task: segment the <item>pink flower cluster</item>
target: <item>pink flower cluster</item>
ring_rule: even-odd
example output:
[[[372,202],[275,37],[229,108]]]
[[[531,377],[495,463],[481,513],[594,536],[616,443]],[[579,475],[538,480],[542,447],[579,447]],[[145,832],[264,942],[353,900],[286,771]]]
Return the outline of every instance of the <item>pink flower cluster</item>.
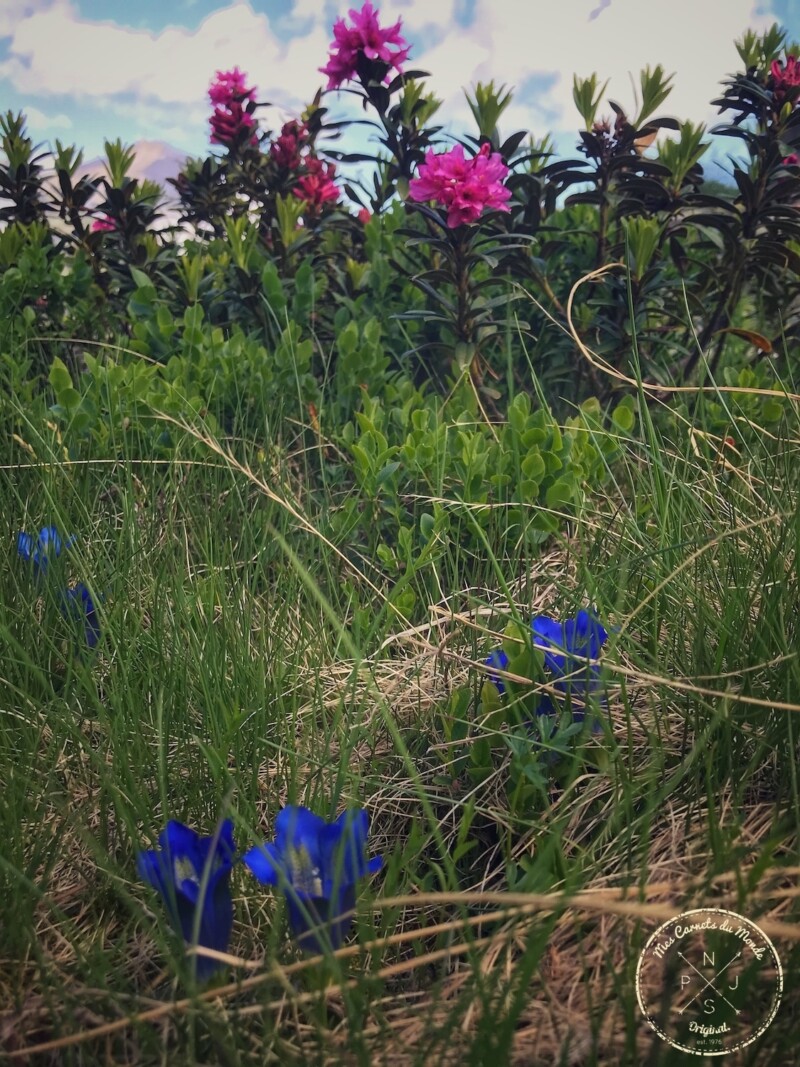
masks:
[[[256,120],[245,109],[246,104],[255,99],[255,89],[246,85],[246,76],[237,66],[228,72],[217,71],[215,80],[209,88],[209,98],[215,109],[210,119],[211,131],[211,143],[230,146],[239,141],[244,131],[252,130],[248,143],[257,144],[257,137],[254,129]]]
[[[361,51],[368,60],[378,60],[402,74],[401,65],[408,55],[409,48],[400,33],[401,21],[384,29],[378,24],[378,14],[368,0],[359,11],[352,9],[348,12],[353,25],[347,26],[344,19],[337,19],[334,25],[334,39],[329,50],[330,54],[327,66],[318,69],[329,77],[327,89],[337,89],[342,83],[355,77],[357,72],[357,59]],[[387,84],[392,78],[388,70],[384,80]]]
[[[92,221],[91,228],[91,232],[111,232],[116,231],[117,225],[114,219],[110,216],[106,214]]]
[[[792,153],[782,160],[782,161],[785,166],[800,166],[800,155],[797,153]]]
[[[796,87],[800,87],[800,60],[793,55],[786,55],[785,65],[778,60],[774,60],[771,65],[771,72],[772,88],[779,96],[783,96],[787,90]]]
[[[270,148],[270,156],[279,167],[292,171],[297,170],[302,162],[300,153],[307,141],[307,131],[304,124],[296,120],[290,120],[283,125],[280,135],[273,142]]]
[[[297,181],[292,190],[293,194],[307,203],[309,213],[316,214],[325,202],[336,202],[339,198],[339,191],[333,180],[336,168],[334,163],[325,163],[315,156],[311,149],[307,128],[302,121],[290,120],[284,124],[279,135],[270,146],[269,155],[278,168],[289,172],[289,177]]]
[[[512,194],[502,183],[509,172],[499,153],[491,153],[489,144],[484,143],[475,157],[465,160],[463,147],[458,145],[449,151],[436,155],[430,148],[419,170],[419,176],[409,183],[409,197],[416,201],[434,201],[448,210],[447,225],[453,227],[476,221],[484,209],[509,211],[506,202]]]
[[[317,212],[325,202],[336,202],[339,197],[339,191],[333,181],[336,169],[334,163],[324,163],[316,157],[311,156],[304,159],[303,163],[306,173],[298,182],[293,191],[294,195],[306,201],[311,213]]]

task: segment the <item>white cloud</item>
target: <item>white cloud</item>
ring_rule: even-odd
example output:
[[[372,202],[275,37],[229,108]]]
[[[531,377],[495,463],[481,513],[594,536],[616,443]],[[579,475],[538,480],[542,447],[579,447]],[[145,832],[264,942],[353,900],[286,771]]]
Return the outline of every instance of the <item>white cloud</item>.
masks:
[[[549,130],[573,131],[579,121],[571,100],[572,74],[610,76],[609,94],[625,108],[633,106],[632,79],[645,64],[661,64],[676,75],[674,92],[661,111],[696,121],[709,118],[709,102],[719,91],[719,79],[740,65],[732,42],[748,27],[765,28],[773,19],[756,13],[758,0],[670,0],[669,6],[654,0],[477,0],[474,19],[467,29],[457,23],[458,0],[387,0],[379,5],[384,25],[402,18],[406,34],[415,41],[409,63],[430,71],[429,88],[445,101],[439,117],[448,127],[474,128],[462,89],[480,80],[521,88],[533,74],[556,75],[555,84],[542,94],[541,104],[518,96],[501,121],[503,133],[529,128],[538,136]],[[206,92],[214,71],[239,65],[259,89],[259,99],[269,101],[295,114],[325,80],[317,71],[327,60],[333,17],[360,2],[322,3],[318,0],[297,0],[280,16],[281,24],[308,27],[308,32],[287,42],[278,38],[268,17],[239,0],[210,14],[195,30],[173,25],[157,33],[83,19],[68,0],[0,0],[0,33],[8,30],[8,58],[0,64],[0,77],[8,77],[18,93],[36,98],[58,97],[61,110],[69,98],[104,105],[112,119],[124,114],[142,124],[141,136],[166,136],[184,144],[204,127],[208,112]]]
[[[733,43],[747,28],[764,29],[775,20],[769,15],[758,15],[756,0],[725,0],[724,4],[686,0],[672,0],[668,6],[651,0],[614,0],[592,19],[599,0],[573,0],[558,4],[533,0],[477,0],[474,20],[468,29],[454,26],[442,42],[419,56],[422,65],[432,72],[431,88],[445,100],[444,116],[466,120],[470,115],[463,99],[462,86],[481,80],[521,87],[532,74],[556,74],[557,82],[547,92],[543,108],[516,100],[501,122],[503,133],[532,126],[538,135],[552,127],[573,130],[579,121],[572,100],[572,74],[587,76],[596,71],[603,81],[609,76],[608,95],[633,111],[634,98],[631,81],[645,65],[661,64],[668,73],[676,73],[673,92],[661,111],[683,119],[704,120],[710,116],[709,102],[719,93],[719,80],[741,65]],[[416,19],[424,19],[430,0],[412,0],[408,21],[412,28]]]
[[[68,0],[59,0],[50,7],[19,20],[9,46],[9,58],[0,65],[0,77],[8,77],[20,93],[91,98],[125,95],[138,100],[180,105],[196,104],[203,100],[215,70],[237,66],[246,71],[262,97],[278,93],[282,99],[305,103],[321,79],[315,68],[325,62],[328,33],[320,27],[303,39],[284,44],[274,35],[267,16],[255,13],[247,2],[235,3],[210,14],[196,30],[171,26],[158,34],[117,25],[81,19]]]
[[[20,20],[48,6],[51,0],[2,0],[0,7],[0,39],[12,36]]]
[[[135,131],[136,140],[154,140],[165,141],[188,152],[188,147],[206,139],[208,134],[208,107],[204,104],[187,105],[179,107],[157,101],[122,101],[109,97],[97,102],[103,114],[108,116],[100,134],[111,141],[120,135],[121,129]]]
[[[68,130],[72,128],[72,122],[68,115],[61,113],[53,115],[47,115],[38,108],[28,105],[24,110],[28,126],[32,132],[43,132],[47,133],[62,130]]]
[[[327,19],[324,4],[319,0],[295,0],[286,7],[291,9],[281,13],[281,18],[286,25],[299,25],[309,22],[317,23],[321,21],[330,21],[332,27],[332,20]],[[337,14],[335,8],[331,9],[334,11],[333,18],[344,17],[344,4]]]

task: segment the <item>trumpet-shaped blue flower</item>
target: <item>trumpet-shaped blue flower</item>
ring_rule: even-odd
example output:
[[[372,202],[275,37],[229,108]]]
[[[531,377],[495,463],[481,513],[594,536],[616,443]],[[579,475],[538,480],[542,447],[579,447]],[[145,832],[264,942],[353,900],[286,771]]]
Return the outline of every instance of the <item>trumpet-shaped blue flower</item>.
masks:
[[[260,882],[278,886],[286,895],[290,925],[302,949],[312,952],[323,952],[327,944],[338,949],[349,930],[355,905],[355,885],[359,879],[377,872],[382,865],[382,857],[367,858],[368,816],[362,808],[344,811],[332,824],[304,807],[287,805],[276,817],[276,842],[253,848],[243,855],[243,861]]]
[[[552,677],[554,687],[564,693],[568,693],[582,700],[597,690],[599,683],[599,667],[587,660],[597,660],[609,634],[592,612],[583,609],[573,618],[561,623],[545,615],[537,615],[532,619],[531,626],[534,645],[543,651],[545,667]],[[508,667],[509,657],[501,648],[492,652],[485,662],[488,667],[503,670]],[[537,714],[550,714],[554,710],[552,700],[546,695],[542,695],[537,710]],[[501,694],[505,692],[505,687],[500,677],[490,672],[489,677]],[[583,718],[583,709],[575,709],[575,718]]]
[[[599,670],[597,665],[586,661],[597,659],[608,635],[605,629],[591,612],[582,608],[574,619],[567,619],[563,624],[543,615],[535,616],[531,623],[534,645],[544,650],[545,665],[554,677],[554,684],[557,689],[583,699],[598,688]]]
[[[608,637],[607,632],[596,617],[589,611],[582,608],[574,619],[568,619],[562,624],[553,619],[543,615],[534,616],[531,625],[535,646],[544,648],[545,664],[554,675],[562,676],[576,669],[576,661],[598,658],[601,649]]]
[[[223,952],[227,951],[233,920],[233,906],[229,883],[229,876],[234,863],[235,848],[232,821],[225,820],[214,835],[203,837],[180,822],[170,820],[158,840],[158,849],[141,851],[137,858],[137,869],[141,878],[156,888],[164,899],[171,920],[188,944],[192,944],[196,933],[197,945]],[[196,974],[199,981],[207,980],[221,965],[217,961],[198,955],[196,959]]]
[[[95,604],[89,591],[83,582],[79,582],[75,586],[64,591],[62,605],[62,610],[65,616],[82,623],[84,627],[86,641],[89,648],[94,649],[99,641],[101,632]]]
[[[494,668],[500,670],[506,670],[509,662],[509,657],[503,649],[498,649],[489,654],[485,662],[488,667]],[[504,683],[500,677],[493,673],[489,673],[489,678],[501,694],[505,693],[505,687]]]
[[[75,542],[75,536],[70,536],[63,540],[55,526],[46,526],[41,529],[35,539],[32,535],[20,530],[17,536],[17,551],[21,558],[27,562],[31,562],[36,572],[46,573],[49,559],[58,558],[63,549],[69,549]]]
[[[507,670],[509,663],[509,657],[502,648],[493,651],[485,661],[487,666],[501,670]],[[536,707],[536,714],[541,715],[547,715],[552,713],[554,709],[551,698],[543,692],[539,697]],[[489,679],[495,686],[500,694],[505,694],[505,685],[499,675],[489,672]]]

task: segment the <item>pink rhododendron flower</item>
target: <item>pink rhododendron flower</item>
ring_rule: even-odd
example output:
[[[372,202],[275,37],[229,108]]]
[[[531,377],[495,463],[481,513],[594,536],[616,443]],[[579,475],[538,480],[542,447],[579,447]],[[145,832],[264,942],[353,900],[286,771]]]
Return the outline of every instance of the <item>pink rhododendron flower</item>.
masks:
[[[253,100],[255,96],[255,89],[246,85],[246,76],[237,66],[229,71],[216,71],[216,78],[209,90],[209,98],[214,105],[227,105],[233,97],[242,100]]]
[[[499,153],[491,153],[489,145],[485,143],[474,158],[465,159],[463,146],[458,145],[447,152],[436,155],[430,148],[419,170],[419,176],[409,183],[409,197],[416,201],[434,201],[448,210],[447,225],[452,227],[476,221],[484,209],[509,211],[506,202],[512,194],[502,183],[509,172]]]
[[[276,138],[270,148],[270,155],[277,165],[288,170],[295,170],[299,168],[301,163],[300,151],[307,139],[307,131],[304,124],[295,120],[291,120],[283,125],[280,136]]]
[[[304,160],[308,173],[301,178],[293,190],[294,195],[306,201],[312,211],[318,210],[324,203],[337,201],[339,197],[339,191],[333,181],[335,173],[335,165],[331,163],[324,163],[315,156]]]
[[[775,59],[771,65],[772,89],[780,95],[784,95],[787,89],[800,86],[800,60],[793,55],[787,55],[784,64]]]
[[[228,109],[217,108],[212,115],[210,121],[212,130],[210,140],[212,144],[230,145],[236,141],[243,130],[251,129],[256,125],[253,116],[245,112],[241,104],[233,102]],[[258,141],[254,132],[249,139],[249,143],[254,144]]]
[[[243,131],[252,130],[255,126],[255,119],[245,109],[247,103],[255,99],[255,88],[246,86],[246,76],[236,67],[229,71],[217,71],[215,80],[209,88],[209,100],[216,106],[210,119],[211,131],[211,143],[222,144],[228,146],[239,140]],[[254,131],[248,140],[252,145],[258,142]]]
[[[112,232],[117,229],[117,225],[114,219],[110,216],[106,214],[94,220],[91,225],[91,232]]]
[[[360,11],[350,9],[349,16],[353,25],[347,26],[344,19],[337,19],[334,25],[334,40],[330,47],[330,54],[327,66],[318,69],[329,77],[327,89],[337,89],[343,82],[354,78],[357,72],[357,56],[362,51],[367,59],[381,61],[402,74],[401,64],[408,56],[409,48],[400,33],[401,21],[384,29],[379,26],[377,13],[370,2],[366,2]],[[387,84],[392,78],[388,70],[384,80]],[[388,46],[396,46],[394,51]]]

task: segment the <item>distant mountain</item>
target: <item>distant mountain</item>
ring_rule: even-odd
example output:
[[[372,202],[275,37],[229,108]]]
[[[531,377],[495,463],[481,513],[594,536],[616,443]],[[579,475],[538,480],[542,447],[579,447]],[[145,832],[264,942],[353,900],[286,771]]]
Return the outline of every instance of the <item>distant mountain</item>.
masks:
[[[174,189],[167,183],[167,179],[176,177],[190,154],[177,148],[169,143],[157,140],[140,140],[133,144],[136,155],[129,172],[130,176],[140,180],[149,179],[158,183],[164,190],[168,197],[174,194]],[[104,160],[101,156],[83,163],[78,169],[75,180],[85,175],[99,175],[105,173]]]

